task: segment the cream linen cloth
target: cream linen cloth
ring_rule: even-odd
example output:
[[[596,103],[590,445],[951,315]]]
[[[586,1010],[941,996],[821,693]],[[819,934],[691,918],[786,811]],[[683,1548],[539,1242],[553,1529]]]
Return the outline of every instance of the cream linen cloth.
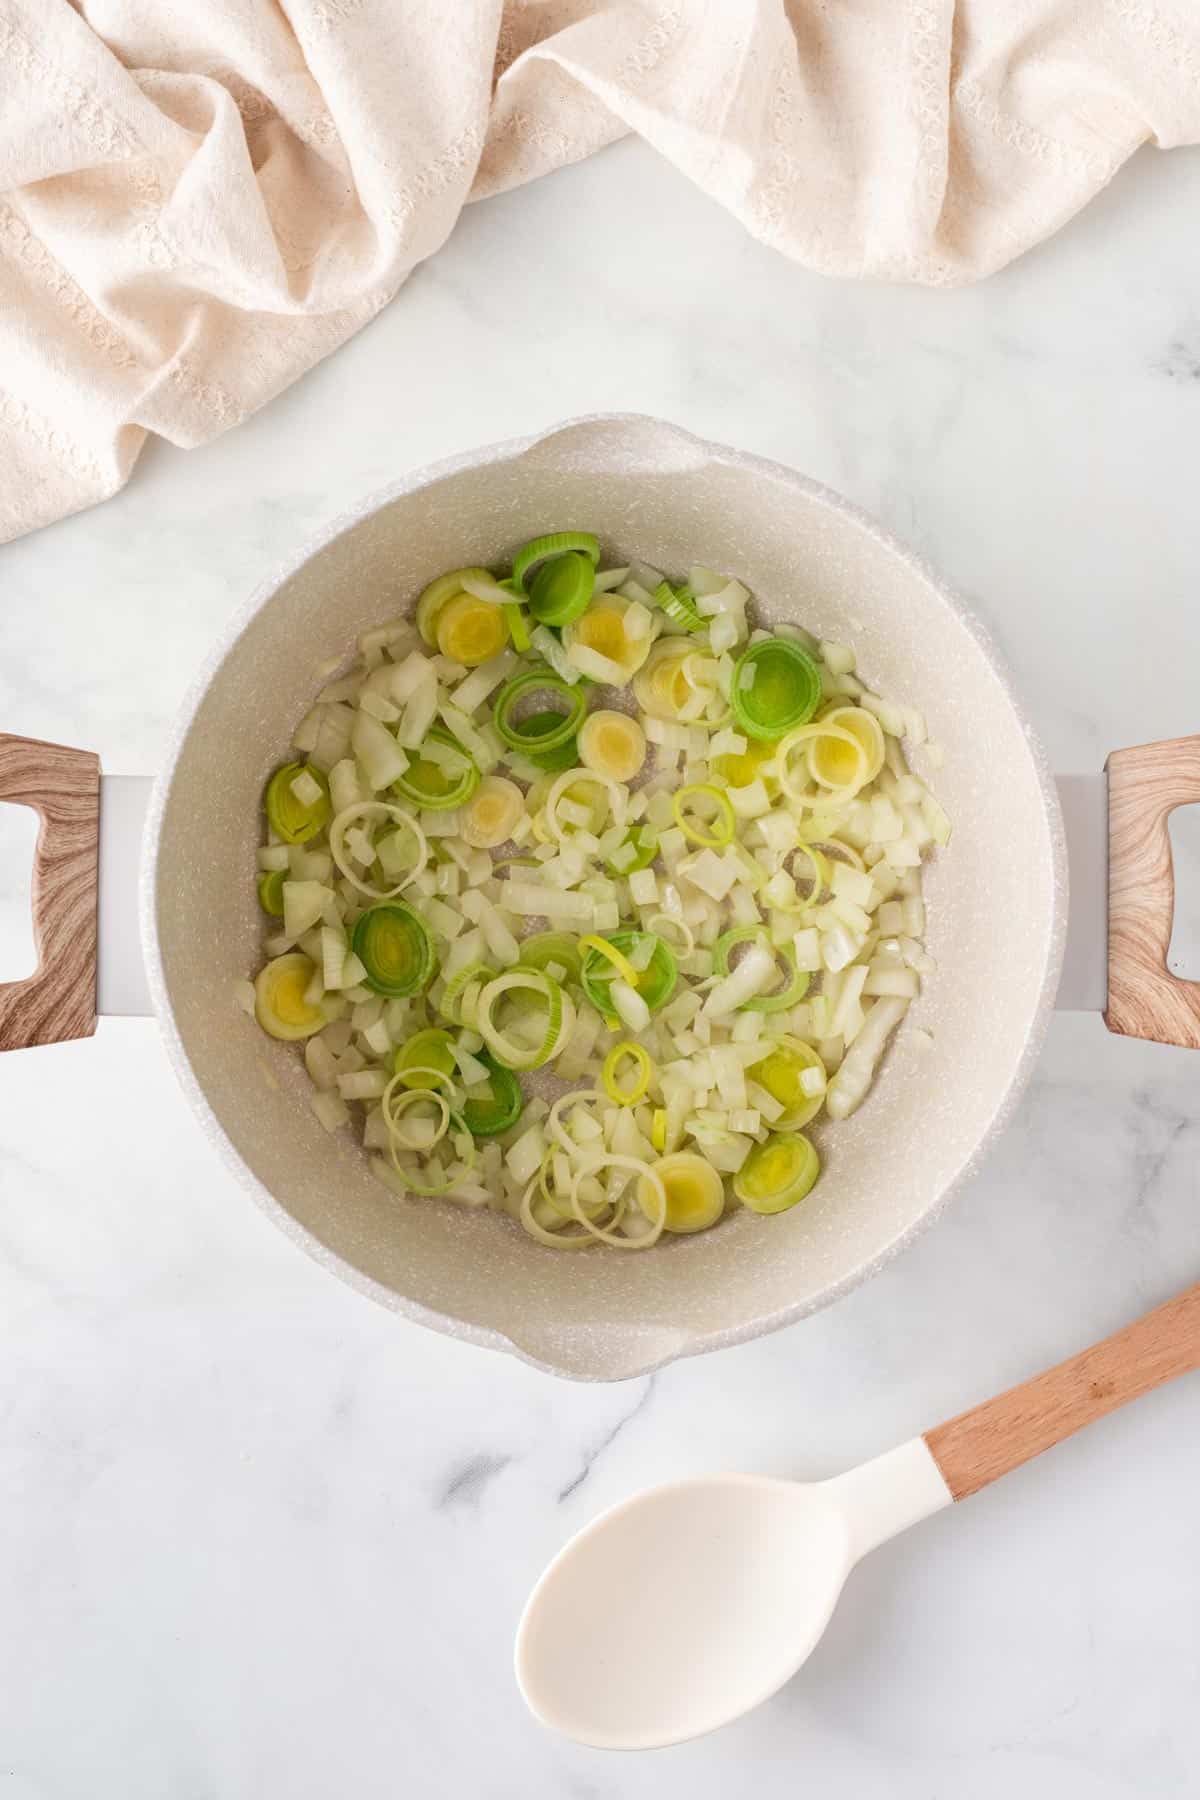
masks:
[[[462,206],[578,160],[632,130],[644,138],[767,244],[819,272],[947,285],[987,275],[1053,231],[1097,192],[1142,141],[1168,146],[1200,139],[1200,7],[1078,0],[518,0],[0,0],[0,538],[14,536],[114,493],[126,480],[148,431],[192,447],[238,423],[348,338],[390,300],[413,267],[443,244]]]

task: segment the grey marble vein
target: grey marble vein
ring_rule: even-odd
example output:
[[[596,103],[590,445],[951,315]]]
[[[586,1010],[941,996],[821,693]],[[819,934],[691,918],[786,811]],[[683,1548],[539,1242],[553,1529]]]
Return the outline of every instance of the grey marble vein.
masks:
[[[592,1444],[583,1450],[578,1471],[558,1492],[557,1499],[560,1505],[575,1495],[591,1475],[600,1459],[648,1406],[653,1395],[658,1377],[653,1374],[645,1378],[635,1402]]]
[[[442,1485],[435,1504],[441,1509],[466,1505],[477,1506],[492,1482],[510,1466],[514,1459],[511,1455],[480,1453],[467,1458],[449,1475]]]

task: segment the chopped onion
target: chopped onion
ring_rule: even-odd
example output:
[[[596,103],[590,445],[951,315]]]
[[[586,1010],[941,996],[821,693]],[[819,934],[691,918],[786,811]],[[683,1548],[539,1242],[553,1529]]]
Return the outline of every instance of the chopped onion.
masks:
[[[498,570],[457,569],[423,591],[420,632],[396,619],[362,634],[357,662],[342,674],[333,663],[292,739],[304,762],[285,769],[289,805],[320,808],[327,780],[331,815],[315,836],[284,845],[270,831],[256,858],[263,906],[282,906],[265,944],[280,968],[234,990],[273,1035],[302,1041],[314,1114],[333,1131],[361,1107],[359,1134],[375,1173],[393,1195],[492,1208],[552,1248],[647,1248],[666,1230],[708,1229],[725,1209],[727,1185],[771,1135],[824,1105],[835,1122],[861,1104],[891,1033],[936,967],[926,948],[921,862],[950,839],[950,821],[903,747],[924,744],[922,770],[945,760],[913,705],[876,695],[855,672],[854,648],[788,625],[747,630],[748,589],[728,576],[696,565],[684,586],[637,562],[581,580],[562,602],[583,607],[559,629],[531,621]],[[772,636],[797,640],[817,664],[824,709],[776,746],[758,745],[728,722],[737,655]],[[387,997],[349,943],[362,914],[402,893],[428,934],[433,976],[420,998]],[[536,727],[518,747],[503,740],[493,716],[497,691],[547,665],[573,688],[575,710],[566,735],[539,756]],[[553,1102],[527,1093],[518,1125],[475,1144],[458,1108],[492,1104],[501,1062],[591,1084]],[[466,595],[504,612],[513,643],[469,669],[451,630],[437,652],[438,609]],[[409,813],[387,794],[418,757],[443,775],[452,804]],[[656,1167],[677,1155],[705,1170],[705,1206],[684,1218]],[[597,565],[598,539],[562,531],[525,546],[517,558],[526,571],[566,553]],[[580,985],[581,941],[592,961],[618,932],[629,951],[609,958],[604,1019]],[[678,968],[677,989],[656,1013],[645,991],[656,943],[669,945]],[[398,1047],[427,1032],[433,1068],[404,1069],[430,1085],[406,1088],[393,1069]],[[583,676],[633,691],[640,714],[597,707]],[[797,1065],[776,1096],[757,1077],[791,1044]],[[558,939],[522,963],[523,934],[547,923]],[[611,1029],[629,1033],[614,1075]]]

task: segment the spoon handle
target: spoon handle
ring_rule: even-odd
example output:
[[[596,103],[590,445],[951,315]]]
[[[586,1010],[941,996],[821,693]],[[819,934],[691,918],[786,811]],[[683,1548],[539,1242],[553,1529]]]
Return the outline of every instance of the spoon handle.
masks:
[[[956,1502],[967,1497],[1097,1419],[1175,1377],[1200,1368],[1200,1287],[1199,1283],[1119,1331],[1035,1377],[925,1433],[923,1438]]]

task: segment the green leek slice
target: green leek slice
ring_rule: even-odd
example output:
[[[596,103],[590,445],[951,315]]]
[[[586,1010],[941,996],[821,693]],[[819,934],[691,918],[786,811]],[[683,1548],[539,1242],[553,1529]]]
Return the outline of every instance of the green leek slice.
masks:
[[[594,588],[594,565],[588,556],[577,551],[568,551],[542,564],[529,587],[529,612],[540,624],[560,628],[578,618],[588,606]]]
[[[275,870],[260,874],[257,884],[258,899],[263,912],[272,917],[283,918],[284,909],[282,889],[284,881],[288,878],[286,871]]]
[[[516,602],[505,605],[502,609],[503,614],[513,648],[518,654],[529,650],[531,641],[529,629],[523,608]]]
[[[574,1011],[558,983],[545,973],[518,966],[495,978],[484,988],[479,997],[476,1028],[497,1062],[510,1069],[530,1070],[541,1067],[557,1054],[574,1023]],[[545,1010],[545,1026],[540,1044],[530,1048],[518,1043],[497,1022],[496,1014],[505,996],[517,992],[528,992],[540,999]]]
[[[755,1146],[733,1179],[734,1193],[749,1209],[762,1214],[774,1214],[786,1210],[804,1198],[810,1192],[820,1173],[820,1162],[816,1150],[807,1138],[798,1133],[772,1133],[763,1144]]]
[[[437,624],[442,608],[465,591],[462,584],[463,576],[491,582],[493,578],[488,570],[475,566],[448,572],[438,577],[423,590],[416,603],[415,620],[419,634],[425,643],[431,647],[437,645]]]
[[[529,591],[528,575],[548,560],[557,559],[568,553],[581,553],[589,559],[594,569],[599,564],[600,550],[598,538],[593,534],[585,532],[558,532],[539,537],[524,545],[513,559],[512,579],[518,592],[523,594]]]
[[[801,1038],[786,1036],[772,1042],[764,1059],[748,1068],[747,1077],[762,1088],[785,1109],[774,1123],[782,1131],[797,1130],[812,1119],[824,1103],[828,1073],[818,1052]],[[806,1072],[811,1072],[809,1083],[816,1091],[808,1093],[802,1079]]]
[[[656,603],[669,618],[688,632],[703,630],[707,622],[695,605],[695,598],[690,587],[685,582],[674,588],[664,579],[654,591],[653,598]]]
[[[634,930],[624,930],[602,934],[612,948],[628,960],[631,951],[651,940],[654,949],[648,963],[638,976],[636,991],[652,1014],[666,1005],[674,991],[677,978],[677,964],[673,951],[658,934]],[[585,995],[608,1022],[616,1022],[620,1017],[608,990],[619,972],[611,960],[592,949],[586,952],[582,965],[581,984]]]
[[[354,926],[351,947],[365,969],[365,983],[375,992],[393,998],[403,998],[421,992],[435,973],[436,961],[431,937],[422,919],[412,908],[401,902],[387,902],[372,907],[361,915]]]
[[[436,627],[436,642],[442,655],[467,667],[475,667],[498,655],[508,642],[509,632],[503,609],[469,594],[465,593],[450,600],[439,610]]]
[[[401,1079],[401,1085],[407,1088],[424,1089],[429,1085],[428,1070],[451,1077],[457,1067],[449,1032],[436,1027],[430,1027],[418,1031],[395,1051],[393,1062],[393,1074]]]
[[[582,960],[577,939],[568,932],[547,931],[533,935],[520,942],[519,959],[522,965],[544,972],[555,965],[565,970],[565,978],[577,982],[581,978]]]
[[[690,1234],[707,1229],[717,1222],[724,1210],[725,1194],[722,1176],[701,1156],[693,1152],[678,1152],[661,1158],[653,1165],[667,1196],[663,1229],[678,1234]],[[651,1218],[652,1190],[644,1180],[638,1186],[638,1203]]]
[[[485,1049],[480,1058],[489,1071],[490,1097],[467,1099],[463,1109],[463,1118],[468,1129],[477,1137],[495,1136],[507,1130],[516,1123],[523,1109],[524,1101],[519,1081],[512,1071],[498,1062]]]
[[[439,726],[433,726],[427,734],[421,746],[432,742],[448,750],[456,751],[462,759],[463,768],[457,776],[440,762],[422,756],[419,749],[414,759],[392,785],[392,790],[424,810],[453,810],[468,801],[478,786],[480,778],[478,770],[465,750],[452,735]]]
[[[314,838],[330,820],[332,810],[328,782],[323,772],[308,764],[291,761],[276,769],[268,781],[264,794],[264,807],[269,825],[284,842],[295,845],[302,844]],[[308,775],[321,790],[320,799],[307,806],[297,798],[291,787],[292,781],[302,774]]]
[[[280,1040],[300,1040],[311,1036],[324,1027],[328,1021],[323,1007],[307,1000],[305,996],[317,968],[309,957],[299,952],[289,952],[267,963],[255,980],[255,1016],[262,1030]]]
[[[577,739],[573,734],[549,750],[527,748],[523,753],[527,760],[545,773],[558,773],[578,765],[578,750]],[[521,732],[532,742],[550,735],[559,736],[563,715],[552,710],[529,716],[521,721]]]
[[[735,720],[743,733],[761,741],[776,741],[812,718],[822,697],[821,678],[817,664],[796,640],[782,637],[769,637],[750,644],[735,664],[729,699]]]
[[[497,733],[509,747],[535,757],[560,749],[564,743],[574,739],[586,714],[586,700],[583,694],[545,669],[531,669],[519,674],[504,685],[494,703],[493,720]],[[526,702],[533,702],[537,709],[532,716],[540,722],[536,730],[529,730],[530,719],[523,709]],[[548,709],[557,716],[557,726],[547,730],[542,722]]]

